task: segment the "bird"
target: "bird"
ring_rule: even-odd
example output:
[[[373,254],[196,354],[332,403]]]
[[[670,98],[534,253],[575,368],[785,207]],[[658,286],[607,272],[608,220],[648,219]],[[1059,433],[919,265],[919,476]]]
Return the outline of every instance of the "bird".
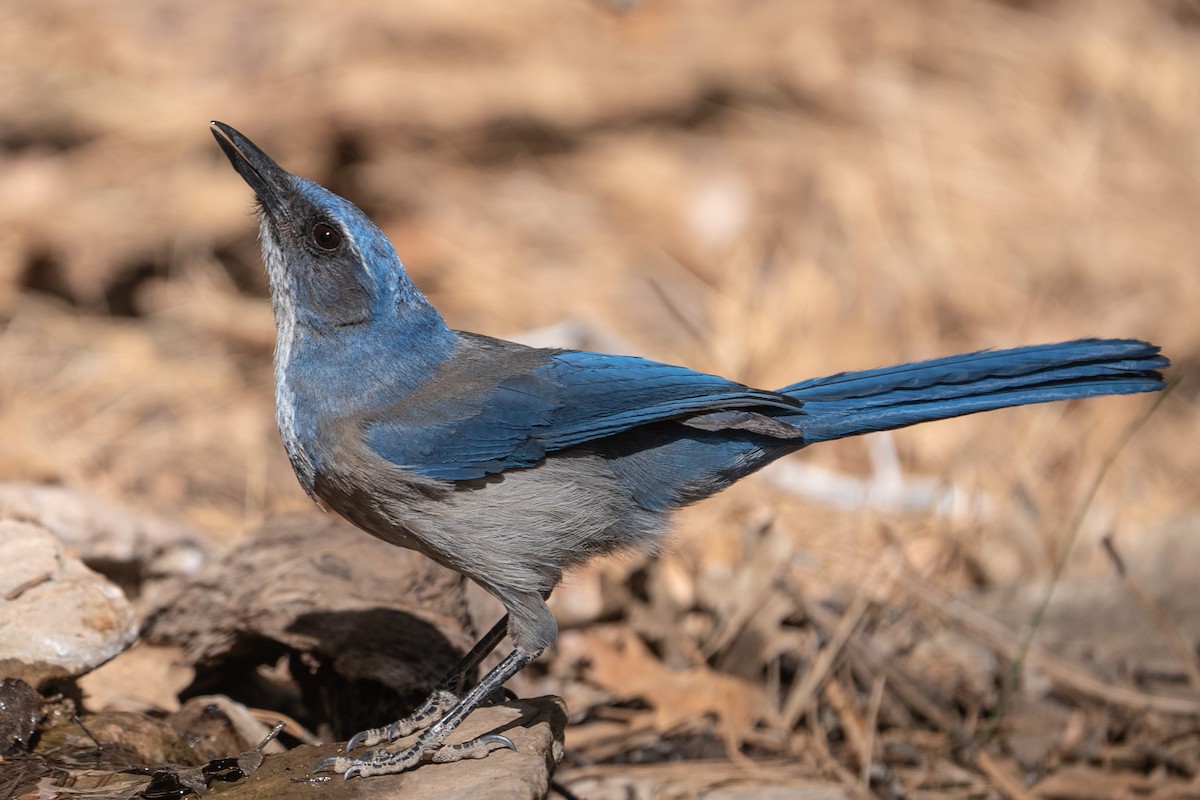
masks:
[[[1082,398],[1161,391],[1168,361],[1157,346],[1135,339],[1089,339],[977,352],[805,380],[772,391],[640,357],[528,346],[450,327],[409,276],[389,239],[356,205],[312,181],[287,172],[238,130],[215,120],[210,129],[227,158],[256,195],[261,247],[276,327],[274,362],[276,419],[284,447],[300,484],[313,499],[373,536],[420,552],[471,579],[500,601],[506,613],[410,717],[352,736],[343,754],[319,761],[313,769],[360,777],[403,772],[424,763],[482,757],[513,742],[495,733],[450,746],[445,739],[471,712],[501,692],[503,684],[555,642],[558,627],[546,601],[566,571],[602,554],[625,550],[655,551],[668,531],[671,511],[707,498],[775,460],[812,444],[1011,406]],[[507,634],[513,650],[467,690],[468,678]],[[419,732],[414,742],[400,750],[388,749],[393,740]]]

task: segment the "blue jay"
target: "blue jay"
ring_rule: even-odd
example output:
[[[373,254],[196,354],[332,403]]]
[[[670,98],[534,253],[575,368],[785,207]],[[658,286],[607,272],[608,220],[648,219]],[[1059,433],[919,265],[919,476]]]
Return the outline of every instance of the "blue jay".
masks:
[[[558,628],[545,600],[567,570],[603,553],[632,548],[654,551],[667,528],[670,511],[710,496],[779,457],[818,442],[1022,404],[1162,390],[1167,358],[1143,341],[1090,339],[977,353],[806,380],[770,392],[676,366],[625,356],[532,347],[450,328],[411,280],[387,237],[356,206],[317,184],[286,172],[242,134],[224,123],[212,122],[214,135],[230,162],[257,195],[262,249],[276,324],[275,378],[278,428],[299,482],[311,496],[375,537],[416,550],[476,581],[508,611],[421,708],[404,720],[355,735],[345,749],[378,745],[421,730],[414,744],[397,753],[381,748],[316,764],[349,777],[400,772],[425,761],[443,762],[484,755],[511,742],[497,734],[449,746],[445,738],[463,719],[555,640]],[[464,695],[456,690],[507,633],[514,649]]]

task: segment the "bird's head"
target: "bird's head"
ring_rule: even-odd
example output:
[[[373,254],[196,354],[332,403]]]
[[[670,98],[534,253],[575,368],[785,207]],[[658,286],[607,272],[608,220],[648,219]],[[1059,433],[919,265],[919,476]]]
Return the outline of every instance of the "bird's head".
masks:
[[[403,325],[445,330],[441,318],[410,280],[391,244],[379,228],[355,205],[315,183],[285,171],[250,140],[229,125],[213,121],[212,132],[235,169],[255,192],[259,203],[260,235],[277,322],[286,314],[287,322],[326,332],[372,322],[397,322]]]

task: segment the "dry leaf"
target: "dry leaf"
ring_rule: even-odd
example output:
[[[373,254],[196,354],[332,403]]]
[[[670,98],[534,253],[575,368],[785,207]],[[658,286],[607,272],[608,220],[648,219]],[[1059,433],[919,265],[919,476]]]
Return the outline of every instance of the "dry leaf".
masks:
[[[624,626],[586,631],[587,648],[591,663],[588,678],[622,699],[640,699],[653,707],[656,730],[663,735],[684,722],[709,715],[716,718],[730,755],[736,753],[741,742],[766,712],[767,700],[762,688],[702,666],[676,671],[665,667],[632,631]]]

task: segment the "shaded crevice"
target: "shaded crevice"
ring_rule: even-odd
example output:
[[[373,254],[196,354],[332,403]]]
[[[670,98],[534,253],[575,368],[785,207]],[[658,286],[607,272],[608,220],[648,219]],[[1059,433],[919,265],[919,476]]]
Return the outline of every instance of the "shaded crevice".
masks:
[[[165,269],[160,265],[144,260],[123,271],[109,284],[104,293],[105,304],[110,315],[120,317],[141,317],[143,312],[138,303],[139,294],[146,283],[154,278],[165,274]]]
[[[48,295],[65,302],[73,307],[78,307],[78,303],[70,289],[61,260],[46,250],[33,251],[26,263],[19,280],[20,288]]]

